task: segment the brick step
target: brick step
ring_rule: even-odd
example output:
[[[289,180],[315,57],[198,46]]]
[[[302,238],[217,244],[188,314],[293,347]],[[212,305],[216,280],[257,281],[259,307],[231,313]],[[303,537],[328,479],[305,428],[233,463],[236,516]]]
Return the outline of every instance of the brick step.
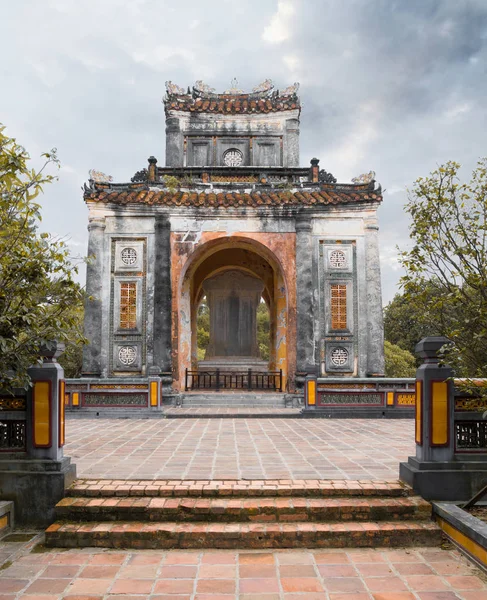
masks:
[[[233,499],[211,498],[170,498],[150,497],[106,498],[68,497],[61,500],[56,507],[56,517],[63,520],[80,521],[174,521],[182,522],[201,521],[236,522],[304,522],[327,521],[368,521],[425,520],[431,518],[431,505],[418,496],[398,498],[318,498],[301,498],[297,497],[283,498]]]
[[[250,523],[200,523],[94,522],[87,524],[56,522],[46,530],[46,545],[50,547],[92,547],[142,549],[194,549],[213,548],[217,549],[312,548],[375,547],[437,546],[441,543],[442,533],[437,525],[430,522],[332,523],[276,523],[272,524]]]
[[[149,496],[170,497],[259,497],[365,497],[403,497],[412,495],[412,489],[399,481],[305,480],[199,480],[111,480],[77,479],[67,491],[67,496],[90,497],[145,497]]]

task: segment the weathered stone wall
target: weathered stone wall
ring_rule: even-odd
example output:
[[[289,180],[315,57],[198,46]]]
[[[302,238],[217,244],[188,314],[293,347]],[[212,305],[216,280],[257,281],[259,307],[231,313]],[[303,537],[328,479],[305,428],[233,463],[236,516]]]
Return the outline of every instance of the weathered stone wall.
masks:
[[[263,280],[265,297],[271,304],[272,367],[283,370],[289,378],[289,389],[293,388],[295,372],[313,372],[325,376],[363,376],[383,373],[382,307],[375,204],[352,207],[329,207],[325,210],[307,210],[305,215],[297,216],[295,211],[277,207],[258,209],[202,209],[181,207],[125,206],[90,205],[90,250],[95,256],[87,275],[87,288],[94,299],[87,304],[86,331],[92,343],[85,351],[84,373],[91,376],[143,376],[171,371],[177,389],[183,385],[185,369],[195,365],[194,325],[197,296],[201,291],[202,279],[213,271],[230,266],[222,263],[223,257],[238,264],[240,255],[233,256],[234,249],[240,248],[257,259],[249,267],[251,273]],[[137,282],[137,327],[130,331],[121,331],[117,326],[120,286],[123,281]],[[330,286],[334,283],[346,287],[346,328],[337,332],[330,329],[331,301]],[[120,263],[120,251],[125,248],[135,249],[142,263],[124,268]],[[131,364],[121,364],[117,357],[123,345],[135,348],[137,359]],[[344,253],[346,266],[330,267],[330,252]],[[341,365],[334,364],[332,352],[338,347],[345,351],[346,359]],[[214,255],[215,263],[197,271],[204,260]],[[225,248],[227,253],[215,254]]]
[[[209,114],[169,111],[166,120],[166,166],[178,167],[203,166],[224,166],[223,157],[225,151],[234,148],[242,152],[243,158],[242,166],[274,166],[295,167],[299,166],[299,109],[266,114]]]

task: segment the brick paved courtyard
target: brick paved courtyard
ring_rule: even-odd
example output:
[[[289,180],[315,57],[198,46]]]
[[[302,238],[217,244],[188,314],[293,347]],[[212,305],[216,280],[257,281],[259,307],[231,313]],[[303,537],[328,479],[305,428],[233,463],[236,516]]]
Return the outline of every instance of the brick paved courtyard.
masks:
[[[398,463],[414,453],[414,421],[410,420],[245,419],[132,419],[70,419],[67,423],[67,444],[64,452],[76,463],[79,477],[113,479],[279,479],[389,480],[398,478]]]
[[[59,551],[54,550],[39,554],[26,551],[0,571],[0,600],[113,600],[122,598],[136,600],[393,600],[487,600],[486,578],[454,549],[412,548],[405,550],[353,550],[246,552],[238,551],[102,551],[94,549]],[[0,554],[3,545],[0,539]]]

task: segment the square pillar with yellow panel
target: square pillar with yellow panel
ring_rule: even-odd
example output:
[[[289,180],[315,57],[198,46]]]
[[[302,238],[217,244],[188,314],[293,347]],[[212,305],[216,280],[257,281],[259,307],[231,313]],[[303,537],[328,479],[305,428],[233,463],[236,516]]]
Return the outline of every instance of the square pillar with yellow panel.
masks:
[[[54,508],[57,502],[64,497],[65,490],[76,478],[76,469],[68,457],[64,457],[63,448],[66,439],[65,424],[65,394],[64,371],[56,359],[64,349],[64,345],[53,342],[41,349],[42,363],[30,368],[28,372],[33,386],[26,392],[25,415],[25,444],[23,450],[13,453],[1,453],[0,458],[0,488],[3,500],[12,500],[15,504],[15,518],[18,525],[43,527],[54,521]]]
[[[487,477],[487,472],[477,456],[470,462],[463,457],[459,457],[455,451],[455,414],[453,376],[452,368],[440,364],[438,353],[442,347],[450,342],[447,338],[440,336],[425,337],[418,343],[415,350],[423,360],[423,364],[418,368],[416,375],[416,412],[414,433],[416,448],[416,457],[409,457],[408,462],[400,464],[400,478],[413,487],[414,491],[429,500],[467,500],[475,489],[477,479],[483,474]]]

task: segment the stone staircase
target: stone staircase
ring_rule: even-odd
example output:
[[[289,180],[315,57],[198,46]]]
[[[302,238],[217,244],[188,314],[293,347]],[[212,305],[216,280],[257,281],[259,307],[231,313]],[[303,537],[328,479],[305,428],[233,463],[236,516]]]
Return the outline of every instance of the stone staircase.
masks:
[[[282,393],[264,392],[260,393],[248,392],[226,392],[210,392],[206,393],[188,392],[182,394],[181,404],[184,408],[189,407],[251,407],[274,408],[286,408],[286,395]]]
[[[319,480],[307,481],[139,481],[102,481],[78,480],[68,491],[68,495],[56,507],[57,521],[46,530],[46,545],[53,547],[149,548],[154,549],[198,549],[207,548],[232,549],[432,546],[441,543],[441,530],[431,520],[431,505],[411,493],[411,489],[398,482],[364,482]]]

